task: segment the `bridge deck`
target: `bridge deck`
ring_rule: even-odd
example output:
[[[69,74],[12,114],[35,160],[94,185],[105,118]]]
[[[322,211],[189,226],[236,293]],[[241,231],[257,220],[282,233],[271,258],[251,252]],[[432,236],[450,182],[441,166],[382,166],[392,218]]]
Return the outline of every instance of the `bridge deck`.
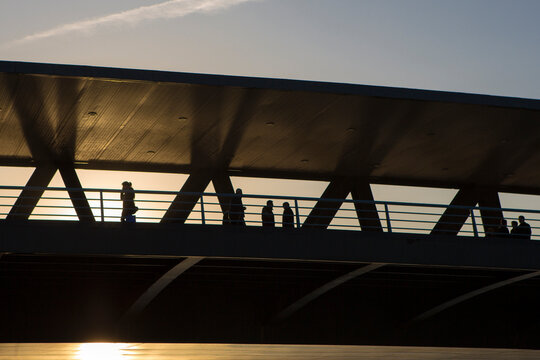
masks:
[[[356,231],[305,229],[269,229],[257,227],[247,227],[243,228],[216,226],[138,223],[134,224],[106,223],[89,224],[61,221],[31,221],[19,223],[0,221],[0,253],[79,255],[178,257],[196,256],[237,259],[253,259],[377,263],[507,269],[540,270],[540,242],[527,240],[490,238],[478,238],[438,235],[360,232]]]

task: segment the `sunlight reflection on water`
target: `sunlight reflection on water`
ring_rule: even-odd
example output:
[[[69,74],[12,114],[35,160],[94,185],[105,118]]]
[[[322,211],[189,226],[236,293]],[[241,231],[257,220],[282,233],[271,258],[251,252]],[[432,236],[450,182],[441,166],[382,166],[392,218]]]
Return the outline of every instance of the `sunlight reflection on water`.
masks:
[[[505,360],[509,359],[520,360],[536,360],[540,358],[540,350],[460,348],[412,347],[384,346],[287,345],[227,344],[135,343],[48,343],[44,344],[34,343],[20,343],[16,344],[2,343],[0,347],[0,360],[98,360],[236,360],[369,360],[397,359],[404,360]]]

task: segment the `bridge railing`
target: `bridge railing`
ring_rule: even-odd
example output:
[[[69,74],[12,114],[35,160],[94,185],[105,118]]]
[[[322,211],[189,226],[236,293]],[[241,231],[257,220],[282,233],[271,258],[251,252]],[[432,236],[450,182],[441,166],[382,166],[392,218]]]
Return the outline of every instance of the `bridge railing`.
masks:
[[[483,222],[498,223],[500,218],[489,214],[502,211],[504,219],[508,221],[508,230],[512,221],[517,221],[519,216],[524,216],[531,227],[533,239],[540,239],[540,210],[505,208],[489,208],[457,206],[438,204],[404,202],[350,200],[287,196],[244,194],[242,198],[245,216],[244,221],[247,226],[262,226],[261,212],[268,199],[273,201],[276,228],[282,226],[283,203],[288,202],[294,214],[294,228],[301,228],[309,217],[309,227],[334,229],[429,234],[437,224],[442,227],[439,233],[452,232],[444,227],[461,224],[463,215],[447,214],[445,222],[441,222],[441,215],[448,209],[469,214],[458,235],[475,237],[494,236],[490,233],[486,234]],[[120,222],[122,210],[121,189],[73,189],[53,187],[43,188],[35,188],[11,186],[0,186],[0,219],[18,218],[12,214],[28,212],[33,208],[27,219],[32,220],[80,220],[72,201],[87,199],[95,221],[108,222]],[[235,194],[197,193],[183,193],[199,200],[195,202],[175,202],[178,205],[194,206],[188,213],[184,210],[168,213],[168,221],[182,221],[188,224],[220,225],[224,223],[222,205],[226,208]],[[136,215],[137,222],[160,222],[176,197],[177,192],[169,191],[135,190],[135,203],[139,209]],[[26,192],[26,196],[21,196],[22,189],[31,190]],[[35,207],[28,205],[28,201],[38,203]],[[72,198],[67,192],[72,190]],[[336,205],[341,203],[338,211]]]

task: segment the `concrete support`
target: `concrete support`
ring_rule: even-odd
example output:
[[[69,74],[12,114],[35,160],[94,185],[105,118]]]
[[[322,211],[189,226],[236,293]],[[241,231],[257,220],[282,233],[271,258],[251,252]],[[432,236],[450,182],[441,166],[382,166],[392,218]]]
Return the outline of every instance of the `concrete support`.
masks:
[[[161,221],[163,223],[184,223],[189,216],[199,199],[200,195],[191,193],[201,193],[205,191],[212,178],[208,173],[195,173],[190,175],[166,212]]]
[[[431,232],[431,234],[436,234],[457,235],[470,214],[470,207],[474,207],[478,201],[477,192],[472,188],[461,188],[455,196],[450,205],[445,211]]]
[[[95,219],[87,199],[75,170],[72,166],[60,166],[59,170],[66,188],[68,188],[68,193],[72,202],[76,212],[80,221],[85,222],[94,222]]]
[[[436,234],[457,235],[465,222],[470,215],[470,209],[478,204],[481,207],[488,207],[493,209],[480,209],[485,232],[489,232],[488,228],[497,226],[502,216],[501,206],[498,194],[495,190],[469,187],[460,189],[449,206],[445,211],[431,232],[431,234]]]
[[[370,201],[363,203],[365,202],[354,203],[357,215],[362,231],[375,231],[382,232],[382,227],[381,223],[376,206],[373,202],[374,200],[370,185],[368,182],[357,182],[353,184],[351,193],[353,200]]]
[[[56,172],[56,168],[49,165],[39,165],[34,171],[28,182],[11,209],[6,219],[9,220],[27,220],[33,211],[43,194],[44,189],[34,189],[37,188],[43,188],[47,187]]]
[[[479,195],[479,199],[478,204],[479,206],[485,233],[487,234],[494,231],[492,230],[500,225],[500,221],[503,217],[499,196],[496,191],[482,191]],[[484,208],[493,208],[491,209],[482,209]]]
[[[304,222],[302,227],[314,227],[322,229],[326,229],[329,225],[351,190],[349,181],[342,179],[331,181],[330,183],[322,195],[320,200],[316,204]]]
[[[212,180],[216,193],[223,194],[234,194],[234,189],[231,180],[229,176],[225,174],[220,174],[214,176]],[[221,209],[223,213],[228,212],[231,200],[231,197],[225,196],[218,196],[218,200],[220,204]]]

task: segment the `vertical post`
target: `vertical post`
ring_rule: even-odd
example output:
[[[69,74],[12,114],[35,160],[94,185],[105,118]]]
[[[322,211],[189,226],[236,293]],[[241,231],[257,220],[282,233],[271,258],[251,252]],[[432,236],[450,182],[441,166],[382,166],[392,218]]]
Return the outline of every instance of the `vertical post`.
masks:
[[[295,199],[295,204],[296,218],[297,228],[300,228],[301,225],[300,222],[299,210],[298,201],[299,200]]]
[[[472,222],[474,237],[476,238],[478,237],[478,233],[477,226],[474,214],[474,208],[471,208],[470,210],[470,214]]]
[[[391,233],[392,231],[390,219],[390,215],[387,202],[384,204],[385,210],[386,219],[387,225],[387,232]]]
[[[101,218],[101,222],[104,222],[104,204],[103,195],[103,191],[100,190],[100,208]]]
[[[203,195],[202,192],[200,197],[201,211],[201,216],[202,224],[205,225],[205,219],[204,202]]]

